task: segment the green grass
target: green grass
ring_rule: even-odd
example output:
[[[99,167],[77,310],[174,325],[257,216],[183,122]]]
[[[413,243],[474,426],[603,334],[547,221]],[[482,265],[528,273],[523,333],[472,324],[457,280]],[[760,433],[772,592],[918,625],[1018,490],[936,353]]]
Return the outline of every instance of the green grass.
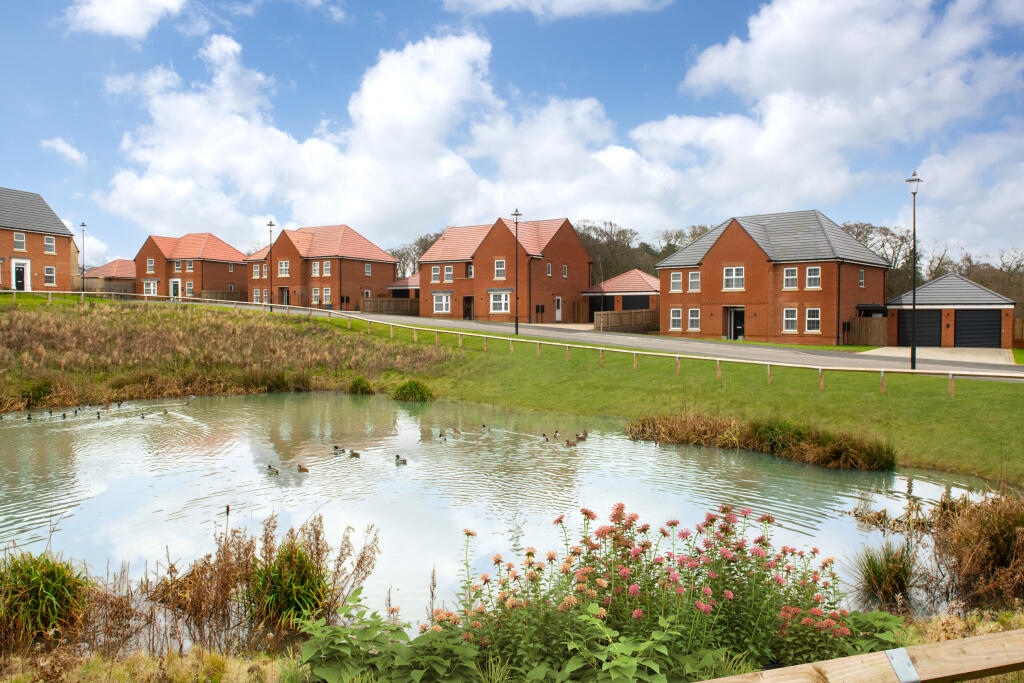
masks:
[[[76,306],[81,304],[81,294],[53,294],[49,303],[46,292],[19,292],[16,297],[11,293],[0,294],[0,311],[15,306],[19,309],[28,310],[44,309],[48,307],[55,308]],[[85,297],[86,303],[103,304],[111,303],[110,299],[92,296],[87,293]]]
[[[1016,364],[1024,364],[1024,349],[1015,348],[1012,349],[1014,358]]]
[[[732,344],[741,344],[785,348],[792,348],[806,350],[841,351],[842,352],[860,352],[867,351],[879,348],[878,346],[856,345],[810,345],[786,343],[781,343],[765,342],[746,340],[714,340]]]

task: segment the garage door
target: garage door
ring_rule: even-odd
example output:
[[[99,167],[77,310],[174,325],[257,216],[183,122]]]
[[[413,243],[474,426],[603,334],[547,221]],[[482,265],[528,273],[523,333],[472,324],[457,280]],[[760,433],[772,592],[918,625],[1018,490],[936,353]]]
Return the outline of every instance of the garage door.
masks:
[[[941,346],[941,310],[920,310],[916,310],[916,337],[915,342],[917,346]],[[899,311],[898,324],[898,346],[911,346],[911,319],[914,311],[904,309]]]
[[[955,310],[955,336],[954,345],[960,347],[1001,347],[1001,310]]]
[[[649,309],[649,295],[626,295],[622,297],[622,310],[640,310]]]

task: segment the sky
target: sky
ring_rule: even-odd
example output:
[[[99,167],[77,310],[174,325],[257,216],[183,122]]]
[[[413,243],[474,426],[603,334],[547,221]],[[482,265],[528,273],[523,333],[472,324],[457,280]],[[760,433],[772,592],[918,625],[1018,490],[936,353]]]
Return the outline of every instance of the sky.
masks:
[[[834,220],[911,227],[911,197],[905,180],[915,168],[923,179],[917,197],[917,226],[924,250],[939,240],[988,257],[1024,244],[1024,7],[1022,0],[774,0],[770,2],[666,0],[44,0],[5,3],[0,39],[0,75],[8,93],[0,113],[0,186],[40,193],[68,225],[87,224],[86,258],[90,265],[134,256],[147,235],[211,231],[247,253],[267,242],[267,221],[286,227],[346,223],[386,249],[451,225],[488,223],[519,208],[525,219],[611,220],[653,240],[659,231],[750,214],[817,208]]]

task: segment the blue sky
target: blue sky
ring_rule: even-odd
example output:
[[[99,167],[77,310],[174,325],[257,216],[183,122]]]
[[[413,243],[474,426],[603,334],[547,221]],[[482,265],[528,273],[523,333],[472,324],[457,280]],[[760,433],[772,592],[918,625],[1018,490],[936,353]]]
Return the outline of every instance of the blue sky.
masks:
[[[681,0],[427,0],[365,3],[352,0],[69,0],[7,4],[0,43],[0,74],[12,95],[0,115],[3,157],[0,186],[40,192],[65,221],[89,224],[88,261],[133,256],[146,235],[210,230],[246,251],[265,240],[267,219],[286,227],[346,222],[386,248],[452,224],[489,222],[518,206],[527,217],[614,220],[652,239],[661,230],[760,212],[818,208],[834,218],[909,227],[910,205],[904,178],[916,167],[925,180],[919,193],[918,227],[926,248],[936,239],[994,257],[1000,249],[1024,246],[1019,226],[1024,222],[1024,7],[1018,0],[942,2],[870,0],[701,3]]]

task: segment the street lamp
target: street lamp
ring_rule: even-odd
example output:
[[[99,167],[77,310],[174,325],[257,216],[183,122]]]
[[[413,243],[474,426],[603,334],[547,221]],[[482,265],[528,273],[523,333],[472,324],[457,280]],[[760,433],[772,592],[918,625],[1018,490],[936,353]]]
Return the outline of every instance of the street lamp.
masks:
[[[82,232],[82,238],[83,238],[81,251],[82,255],[82,270],[80,279],[81,281],[81,290],[84,295],[84,292],[85,254],[85,247],[86,223],[83,221],[80,225]]]
[[[275,226],[272,220],[269,220],[267,225],[268,229],[268,246],[267,263],[269,276],[268,291],[268,296],[269,312],[272,312],[273,287],[272,280],[273,273],[272,254],[272,231]]]
[[[518,266],[518,254],[519,250],[518,231],[518,224],[521,214],[516,207],[512,215],[515,221],[515,277],[514,284],[515,314],[515,334],[519,335],[519,310],[518,287],[518,277],[519,273]]]
[[[921,179],[915,169],[910,177],[905,180],[910,186],[912,198],[912,292],[911,327],[911,344],[910,369],[916,369],[916,297],[917,253],[916,230],[916,196]]]

